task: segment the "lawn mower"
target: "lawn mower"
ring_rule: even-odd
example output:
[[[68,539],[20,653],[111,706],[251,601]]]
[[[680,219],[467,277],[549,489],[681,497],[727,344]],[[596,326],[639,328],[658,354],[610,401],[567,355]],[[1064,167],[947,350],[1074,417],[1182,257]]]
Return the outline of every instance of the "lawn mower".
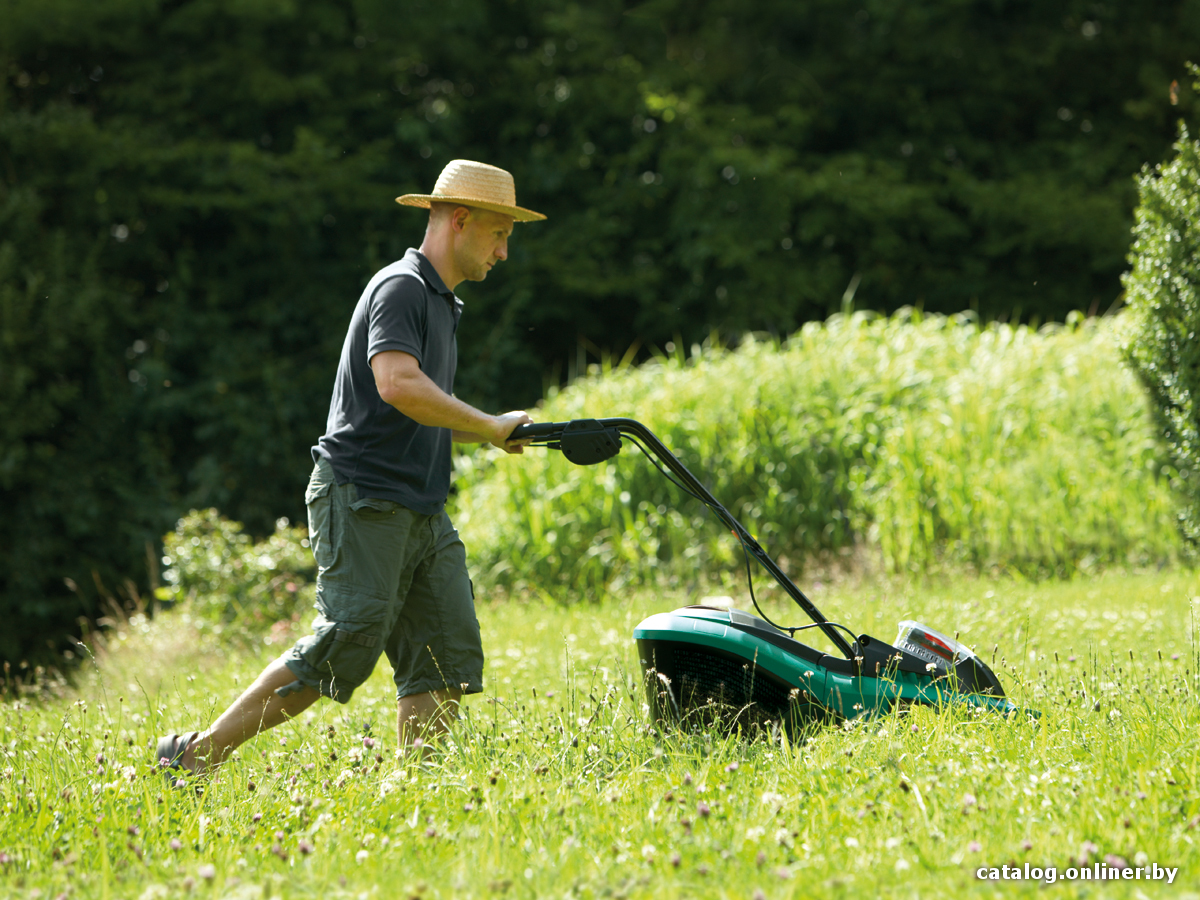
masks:
[[[665,477],[686,494],[700,500],[740,542],[746,563],[751,599],[758,616],[723,606],[699,604],[649,616],[634,629],[651,715],[656,722],[684,725],[764,726],[772,722],[792,733],[814,723],[853,720],[912,705],[941,706],[952,704],[1010,714],[1016,710],[992,670],[972,651],[957,640],[914,621],[901,622],[897,638],[891,644],[828,620],[741,524],[649,429],[631,418],[605,418],[518,426],[509,439],[530,439],[531,445],[558,450],[573,464],[593,465],[618,455],[623,438],[638,447]],[[762,612],[753,591],[751,558],[758,562],[812,621],[796,628],[777,625]],[[818,628],[841,655],[823,653],[795,639],[796,632]]]

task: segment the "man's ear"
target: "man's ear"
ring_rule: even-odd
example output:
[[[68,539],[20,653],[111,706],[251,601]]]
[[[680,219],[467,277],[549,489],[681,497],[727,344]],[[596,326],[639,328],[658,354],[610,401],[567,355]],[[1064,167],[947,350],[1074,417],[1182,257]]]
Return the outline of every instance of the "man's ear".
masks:
[[[471,214],[471,210],[467,207],[460,206],[454,209],[451,218],[451,227],[455,232],[460,233],[464,230],[465,225]]]

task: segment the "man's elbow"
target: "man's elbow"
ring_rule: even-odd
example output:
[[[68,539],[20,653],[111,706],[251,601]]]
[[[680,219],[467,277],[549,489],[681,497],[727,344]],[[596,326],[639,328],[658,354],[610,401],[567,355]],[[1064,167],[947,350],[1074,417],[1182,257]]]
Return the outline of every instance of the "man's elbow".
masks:
[[[403,412],[411,403],[411,392],[404,383],[392,380],[377,384],[377,388],[380,398],[389,405]]]

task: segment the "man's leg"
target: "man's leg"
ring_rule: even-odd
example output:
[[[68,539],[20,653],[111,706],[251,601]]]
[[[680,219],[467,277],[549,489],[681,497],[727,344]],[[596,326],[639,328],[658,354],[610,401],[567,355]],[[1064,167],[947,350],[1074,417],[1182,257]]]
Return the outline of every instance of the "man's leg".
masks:
[[[274,691],[296,682],[296,677],[280,658],[269,664],[256,680],[208,729],[197,736],[181,756],[181,765],[198,772],[214,769],[226,760],[232,751],[246,740],[295,716],[313,704],[321,695],[317,690],[306,686],[296,690],[285,697],[281,697]]]
[[[398,699],[398,739],[401,747],[410,746],[418,738],[427,743],[432,738],[448,731],[457,717],[459,704],[463,691],[455,689],[445,689],[411,695]]]
[[[472,588],[466,566],[465,548],[445,512],[429,518],[427,526],[434,542],[413,573],[398,619],[387,641],[387,656],[393,667],[398,699],[398,735],[401,746],[411,745],[418,738],[426,740],[450,730],[457,716],[462,695],[481,691],[484,660]]]

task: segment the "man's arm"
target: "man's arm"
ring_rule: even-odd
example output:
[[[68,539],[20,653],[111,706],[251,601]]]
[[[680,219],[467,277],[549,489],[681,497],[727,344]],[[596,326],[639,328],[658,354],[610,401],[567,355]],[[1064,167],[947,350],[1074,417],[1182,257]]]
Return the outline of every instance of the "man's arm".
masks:
[[[377,353],[370,360],[378,392],[383,400],[419,424],[450,429],[456,442],[488,442],[511,453],[523,453],[524,442],[509,442],[506,437],[519,425],[533,422],[523,411],[510,412],[500,416],[488,415],[446,393],[424,373],[415,357],[402,351],[390,350]]]
[[[472,432],[457,430],[452,430],[452,440],[456,443],[489,443],[490,441],[486,436]]]

